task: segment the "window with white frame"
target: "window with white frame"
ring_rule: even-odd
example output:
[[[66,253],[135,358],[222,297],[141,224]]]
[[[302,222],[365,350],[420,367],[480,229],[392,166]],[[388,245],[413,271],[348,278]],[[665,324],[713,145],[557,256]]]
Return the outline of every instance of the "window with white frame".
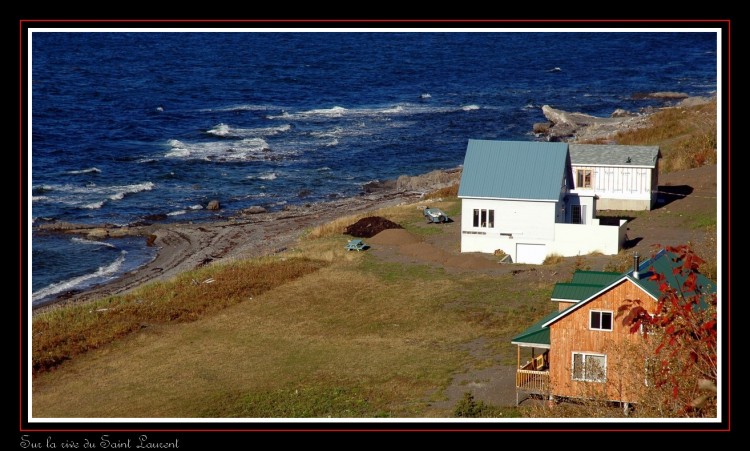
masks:
[[[608,311],[590,310],[590,329],[595,330],[599,330],[612,331],[612,326],[613,312]]]
[[[494,228],[494,223],[495,211],[492,209],[473,209],[473,227],[490,228]]]
[[[573,357],[572,372],[572,379],[577,381],[604,382],[606,379],[606,355],[574,352],[572,356]]]

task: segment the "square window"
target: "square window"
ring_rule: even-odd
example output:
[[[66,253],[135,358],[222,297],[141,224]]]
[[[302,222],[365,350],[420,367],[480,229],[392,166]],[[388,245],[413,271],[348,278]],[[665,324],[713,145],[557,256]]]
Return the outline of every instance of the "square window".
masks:
[[[573,358],[572,379],[575,380],[593,382],[605,382],[606,378],[606,356],[597,354],[573,353]]]
[[[612,322],[613,316],[612,312],[605,311],[601,311],[591,310],[590,313],[590,329],[595,330],[603,330],[612,331]]]

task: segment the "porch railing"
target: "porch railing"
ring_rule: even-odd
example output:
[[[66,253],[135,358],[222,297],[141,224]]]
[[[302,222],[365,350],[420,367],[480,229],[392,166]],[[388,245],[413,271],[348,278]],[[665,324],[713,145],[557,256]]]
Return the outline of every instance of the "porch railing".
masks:
[[[516,377],[516,388],[525,391],[535,393],[547,393],[549,389],[549,371],[539,371],[524,369],[518,369]]]

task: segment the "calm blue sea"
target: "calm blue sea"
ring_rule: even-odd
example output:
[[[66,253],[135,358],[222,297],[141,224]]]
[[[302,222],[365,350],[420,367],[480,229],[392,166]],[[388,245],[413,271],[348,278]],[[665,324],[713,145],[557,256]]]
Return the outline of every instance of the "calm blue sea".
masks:
[[[35,32],[31,41],[32,175],[31,198],[33,226],[52,220],[92,223],[129,224],[155,214],[167,215],[167,221],[210,220],[256,204],[275,210],[288,203],[310,202],[358,194],[363,183],[461,165],[468,138],[534,140],[531,124],[542,121],[541,105],[605,116],[617,108],[633,110],[656,104],[630,98],[636,92],[679,91],[697,96],[715,93],[717,80],[716,34],[695,32],[609,33],[412,32],[354,33],[207,32],[203,33]],[[153,251],[139,238],[98,241],[32,233],[32,287],[34,304],[62,292],[104,282],[153,258]],[[225,208],[217,213],[203,209],[215,197]]]

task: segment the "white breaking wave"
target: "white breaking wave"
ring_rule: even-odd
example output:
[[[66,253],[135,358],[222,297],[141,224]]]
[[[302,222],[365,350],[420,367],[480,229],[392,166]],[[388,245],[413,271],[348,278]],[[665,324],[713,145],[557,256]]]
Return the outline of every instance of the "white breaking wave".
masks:
[[[271,115],[267,116],[268,119],[293,119],[298,120],[347,117],[371,117],[397,115],[406,115],[440,113],[446,113],[463,110],[466,111],[480,108],[476,105],[470,105],[461,107],[449,106],[431,106],[423,103],[419,104],[415,103],[401,103],[396,105],[386,107],[364,108],[345,108],[338,106],[327,109],[316,109],[294,113],[284,112],[280,115],[275,116]]]
[[[309,110],[300,114],[307,115],[313,115],[334,116],[338,117],[347,113],[348,111],[345,107],[335,106],[328,109],[317,109]]]
[[[138,184],[131,185],[117,186],[111,187],[116,190],[116,193],[109,196],[109,199],[114,200],[119,200],[124,198],[128,194],[138,193],[139,192],[152,190],[155,185],[151,182],[147,182]]]
[[[242,104],[238,105],[234,105],[213,109],[208,109],[200,110],[205,112],[220,111],[229,111],[227,112],[236,111],[260,111],[268,109],[272,107],[262,105],[246,104]]]
[[[424,93],[419,96],[423,99],[428,99],[432,97],[429,93]]]
[[[288,131],[292,128],[291,124],[286,124],[275,127],[251,128],[235,128],[223,123],[221,123],[206,132],[206,133],[211,135],[223,137],[248,137],[271,136]]]
[[[47,196],[32,196],[32,202],[40,201],[44,200],[48,200],[50,198]]]
[[[273,172],[269,173],[263,174],[257,177],[258,179],[265,180],[273,180],[277,179],[278,175],[276,174],[278,173]]]
[[[167,216],[174,216],[186,214],[186,210],[178,210],[176,211],[175,211],[167,213]]]
[[[75,170],[67,171],[68,174],[75,174],[96,173],[101,173],[101,170],[95,167],[79,170]]]
[[[239,161],[257,159],[263,159],[263,152],[269,149],[267,142],[260,138],[249,138],[245,139],[229,141],[225,140],[199,143],[188,143],[173,139],[167,142],[172,149],[164,156],[170,158],[195,159],[201,159],[211,161]]]
[[[32,304],[36,304],[38,300],[72,289],[88,281],[99,278],[109,278],[119,270],[125,260],[125,256],[128,252],[123,250],[120,255],[115,261],[108,265],[99,267],[95,272],[72,278],[68,280],[52,284],[35,292],[32,293]]]
[[[230,133],[230,128],[227,124],[221,123],[211,129],[207,131],[207,133],[218,136],[228,136]]]
[[[99,241],[89,240],[75,237],[70,240],[76,243],[90,245],[94,245],[103,246],[111,248],[115,248],[115,246],[110,243]]]
[[[104,205],[105,201],[104,200],[102,201],[94,202],[82,205],[81,204],[81,208],[88,209],[99,209]]]
[[[397,106],[390,108],[382,110],[381,112],[385,114],[400,113],[404,112],[405,108],[401,105],[397,105]]]
[[[193,210],[199,210],[203,209],[203,206],[199,204],[194,204],[196,205],[189,206],[188,209]]]
[[[137,160],[137,163],[149,163],[154,162],[157,160],[153,158],[144,158],[142,159]]]
[[[151,190],[155,187],[154,183],[150,181],[136,184],[124,185],[98,186],[94,184],[89,184],[85,186],[75,185],[70,184],[45,186],[44,189],[52,194],[44,196],[46,201],[59,202],[74,207],[86,209],[100,209],[107,201],[115,201],[123,199],[126,195]]]

